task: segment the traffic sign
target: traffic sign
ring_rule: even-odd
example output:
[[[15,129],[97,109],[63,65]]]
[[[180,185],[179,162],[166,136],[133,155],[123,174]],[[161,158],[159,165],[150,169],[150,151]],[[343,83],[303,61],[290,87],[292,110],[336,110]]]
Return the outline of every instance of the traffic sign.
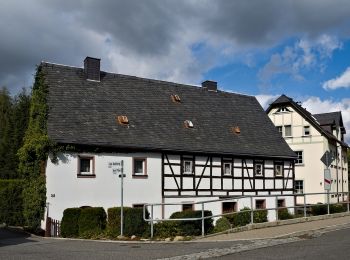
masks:
[[[330,169],[325,169],[324,172],[324,189],[328,191],[331,190],[331,176]]]
[[[328,151],[326,151],[321,158],[321,160],[327,167],[328,168],[334,160],[336,158]]]

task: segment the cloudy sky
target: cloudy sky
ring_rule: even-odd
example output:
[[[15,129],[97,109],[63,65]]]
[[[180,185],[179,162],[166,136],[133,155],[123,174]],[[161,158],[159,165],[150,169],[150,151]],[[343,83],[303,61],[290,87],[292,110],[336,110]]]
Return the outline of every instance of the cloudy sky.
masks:
[[[310,112],[317,113],[342,110],[345,123],[350,133],[350,0],[344,0],[218,0],[214,1],[206,0],[127,0],[123,1],[111,0],[79,0],[69,1],[25,0],[0,0],[0,86],[6,86],[14,95],[23,87],[31,87],[36,66],[41,60],[81,67],[84,57],[89,56],[101,58],[102,69],[107,71],[198,85],[205,79],[218,81],[219,88],[223,90],[255,95],[264,106],[283,93],[301,102]]]

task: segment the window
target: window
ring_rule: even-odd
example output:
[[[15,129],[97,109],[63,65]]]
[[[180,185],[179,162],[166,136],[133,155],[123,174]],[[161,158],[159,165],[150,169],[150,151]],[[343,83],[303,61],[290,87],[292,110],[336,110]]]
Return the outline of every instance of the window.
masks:
[[[277,129],[280,134],[282,135],[282,126],[276,126]]]
[[[285,137],[291,137],[292,136],[292,132],[291,125],[286,125],[285,128]]]
[[[183,165],[183,172],[186,174],[192,174],[193,172],[192,165],[192,161],[190,160],[184,160]]]
[[[94,159],[93,157],[79,156],[78,159],[78,176],[81,177],[95,177],[94,170]]]
[[[303,194],[304,192],[304,181],[302,180],[295,180],[295,193],[299,194]]]
[[[282,177],[283,175],[283,165],[279,163],[277,163],[276,165],[275,163],[274,170],[275,176]]]
[[[304,126],[304,136],[309,136],[310,134],[310,126]]]
[[[231,163],[224,163],[223,166],[223,174],[226,175],[231,175],[231,170],[232,166]]]
[[[254,172],[256,176],[261,176],[263,172],[263,164],[261,163],[256,163],[255,166]]]
[[[265,200],[257,199],[255,202],[255,209],[265,209],[266,207],[266,202]]]
[[[147,176],[147,168],[146,159],[144,158],[134,158],[133,161],[133,176]]]
[[[237,211],[237,203],[235,202],[223,202],[222,205],[222,213],[228,213]]]
[[[185,211],[194,210],[194,204],[182,204],[182,211]]]
[[[278,199],[277,202],[277,206],[278,208],[285,207],[285,199]]]
[[[296,155],[297,153],[297,158],[295,162],[295,163],[301,165],[299,164],[303,164],[303,151],[295,151]]]
[[[281,112],[290,112],[290,110],[286,107],[281,107],[279,108],[278,109],[276,112],[278,113]]]

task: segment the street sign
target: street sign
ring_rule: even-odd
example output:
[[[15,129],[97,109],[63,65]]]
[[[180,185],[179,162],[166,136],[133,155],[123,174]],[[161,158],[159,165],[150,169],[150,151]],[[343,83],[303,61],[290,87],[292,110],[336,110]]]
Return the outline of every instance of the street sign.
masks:
[[[330,169],[325,169],[324,172],[324,189],[328,191],[331,190],[331,174]]]
[[[321,160],[326,166],[328,168],[334,160],[335,159],[333,155],[328,151],[326,151],[321,158]]]
[[[108,168],[112,168],[112,170],[113,174],[117,174],[123,172],[123,160],[119,161],[109,162],[108,164]]]

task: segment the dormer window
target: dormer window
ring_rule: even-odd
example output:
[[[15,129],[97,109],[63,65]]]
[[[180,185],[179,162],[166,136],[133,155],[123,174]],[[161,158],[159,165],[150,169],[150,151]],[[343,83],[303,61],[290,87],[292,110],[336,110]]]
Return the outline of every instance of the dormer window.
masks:
[[[279,109],[275,112],[277,113],[284,112],[292,112],[286,107],[285,106],[278,108]]]
[[[185,120],[184,123],[185,128],[193,128],[194,127],[193,122],[189,120]]]
[[[119,124],[126,125],[130,124],[129,123],[128,117],[123,115],[117,117]]]
[[[181,101],[181,99],[179,95],[175,94],[174,94],[170,96],[172,97],[171,98],[174,103],[180,103]]]

